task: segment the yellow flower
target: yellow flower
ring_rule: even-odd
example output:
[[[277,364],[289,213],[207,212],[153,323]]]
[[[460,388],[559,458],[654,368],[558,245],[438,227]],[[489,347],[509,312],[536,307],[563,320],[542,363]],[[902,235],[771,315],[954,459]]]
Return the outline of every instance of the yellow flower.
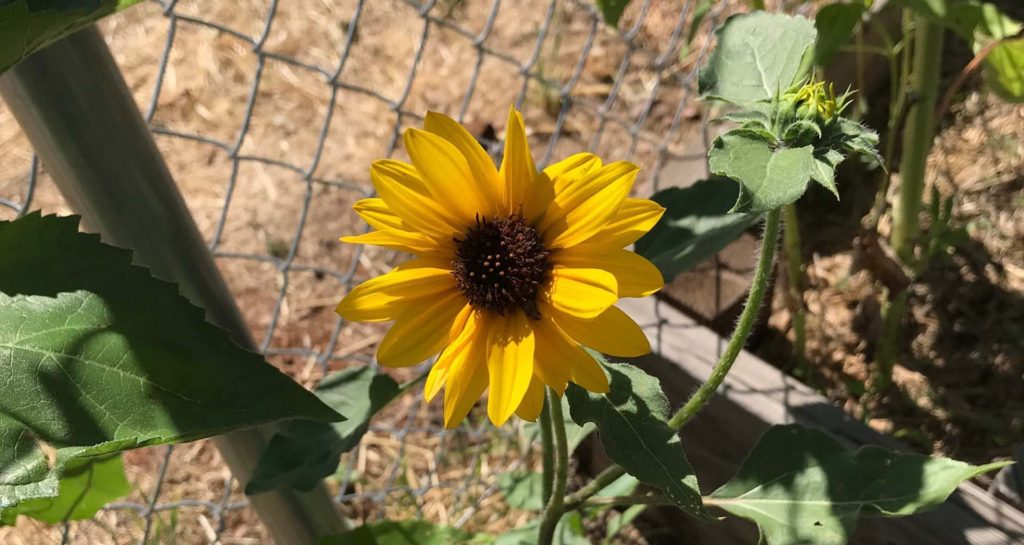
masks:
[[[596,393],[608,392],[607,376],[582,345],[614,356],[639,356],[651,350],[643,331],[614,304],[619,297],[645,297],[663,287],[661,273],[647,260],[624,249],[653,227],[665,210],[653,201],[628,197],[639,168],[631,162],[604,164],[593,154],[579,153],[538,172],[531,157],[521,113],[510,109],[503,163],[499,170],[473,136],[451,118],[431,112],[425,118],[425,130],[408,129],[403,138],[412,164],[391,160],[375,161],[370,174],[379,197],[359,200],[353,208],[376,231],[342,238],[345,242],[377,245],[413,253],[417,257],[351,290],[336,309],[347,320],[366,322],[395,321],[376,351],[379,364],[390,367],[412,366],[440,353],[426,381],[425,396],[429,402],[444,388],[444,420],[447,427],[455,427],[488,388],[488,414],[494,424],[501,425],[514,413],[527,420],[536,420],[543,405],[545,384],[561,395],[570,381]]]

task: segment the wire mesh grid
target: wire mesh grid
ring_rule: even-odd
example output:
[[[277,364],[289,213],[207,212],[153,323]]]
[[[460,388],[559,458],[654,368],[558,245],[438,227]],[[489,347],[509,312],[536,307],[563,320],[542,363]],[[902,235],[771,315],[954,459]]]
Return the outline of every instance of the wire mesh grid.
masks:
[[[378,329],[358,329],[333,315],[333,303],[357,282],[386,270],[399,257],[390,251],[338,247],[335,236],[366,229],[350,210],[351,201],[373,195],[365,171],[370,159],[402,156],[402,128],[418,124],[427,108],[443,110],[470,127],[496,157],[502,147],[498,136],[509,102],[524,110],[535,156],[539,166],[574,152],[593,150],[613,159],[631,159],[644,167],[635,192],[650,195],[674,165],[704,171],[708,132],[706,115],[694,106],[696,70],[711,46],[711,30],[731,8],[729,2],[643,0],[631,6],[619,31],[606,26],[592,3],[584,0],[476,1],[443,0],[339,1],[337,9],[307,14],[307,26],[291,24],[310,7],[270,0],[205,11],[196,2],[155,0],[135,17],[144,33],[162,29],[164,38],[159,54],[139,61],[143,75],[134,82],[117,42],[120,33],[131,32],[115,18],[104,30],[214,254],[268,357],[308,384],[325,373],[354,363],[371,363]],[[375,486],[358,482],[363,455],[346,455],[338,473],[335,501],[366,518],[382,517],[384,510],[364,507],[401,496],[416,516],[438,518],[424,509],[426,496],[441,489],[460,509],[439,522],[469,527],[498,486],[475,470],[451,479],[441,468],[453,462],[453,448],[472,453],[456,462],[472,469],[488,462],[494,442],[515,442],[522,430],[471,424],[447,432],[418,399],[376,421],[370,430],[391,441]],[[232,533],[232,514],[249,511],[246,500],[226,475],[217,494],[201,500],[169,492],[173,465],[188,462],[188,446],[149,449],[154,485],[129,500],[107,505],[96,519],[63,524],[60,542],[97,542],[82,528],[92,524],[114,543],[163,543],[165,533],[179,512],[199,512],[197,543],[258,543],[260,531]],[[189,56],[198,40],[220,43],[246,61],[249,72],[225,76],[234,97],[235,122],[225,131],[211,125],[169,121],[182,102],[179,80],[190,65],[205,63],[203,55]],[[33,156],[15,188],[0,192],[0,214],[17,217],[46,204],[32,203],[42,185],[41,165]],[[187,119],[233,117],[209,111],[212,103],[186,95]],[[194,190],[192,166],[208,155],[221,169]],[[513,448],[498,461],[507,470],[531,465],[531,457]],[[256,247],[231,243],[241,224],[250,231],[267,231]],[[409,449],[424,450],[421,439],[430,438],[426,466],[409,474]],[[334,55],[308,53],[329,48],[315,39],[316,25],[333,29]],[[232,23],[232,11],[248,7],[260,13],[245,30]],[[260,137],[292,116],[302,118],[287,137]],[[270,272],[275,281],[251,284],[236,281],[257,269]],[[104,514],[135,513],[134,527],[121,529],[121,518],[103,521]],[[266,178],[262,192],[252,192],[253,179]],[[312,282],[322,285],[327,278],[329,287],[295,291]],[[310,33],[290,48],[296,29]],[[254,212],[239,200],[261,200]],[[256,290],[264,304],[245,303]],[[494,522],[490,519],[475,523],[478,529]],[[329,232],[330,247],[318,235]],[[306,109],[317,110],[304,124]]]

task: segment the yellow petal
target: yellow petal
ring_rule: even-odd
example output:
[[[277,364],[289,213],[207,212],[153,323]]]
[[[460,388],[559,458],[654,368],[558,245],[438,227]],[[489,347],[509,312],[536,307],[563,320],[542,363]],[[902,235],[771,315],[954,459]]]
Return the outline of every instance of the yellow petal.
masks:
[[[619,209],[607,222],[596,235],[589,239],[611,247],[621,248],[633,243],[653,228],[665,212],[665,209],[654,201],[642,199],[627,198]]]
[[[444,206],[436,201],[433,196],[416,190],[410,182],[408,168],[397,161],[375,161],[371,167],[371,180],[378,193],[391,211],[410,227],[438,239],[450,238],[462,230],[462,221]]]
[[[562,250],[554,254],[554,264],[572,268],[598,268],[612,273],[616,278],[619,297],[643,297],[653,294],[663,287],[664,281],[660,271],[645,258],[627,250],[609,247],[595,243],[586,243]]]
[[[555,194],[560,193],[565,186],[592,171],[600,168],[602,163],[599,157],[590,153],[578,153],[546,167],[543,171],[553,182]]]
[[[517,408],[530,385],[533,374],[535,339],[529,320],[523,312],[517,309],[507,316],[493,318],[488,336],[487,364],[489,379],[488,415],[493,423],[498,426],[504,424]]]
[[[599,232],[621,206],[628,195],[638,172],[638,166],[627,162],[617,162],[605,166],[588,174],[571,184],[566,185],[561,192],[557,194],[539,226],[539,230],[550,248],[566,248],[582,242]]]
[[[470,350],[477,327],[476,313],[464,310],[466,314],[465,325],[452,342],[444,349],[431,369],[426,381],[424,389],[424,396],[427,402],[431,402],[444,384],[451,368],[465,356],[466,352]]]
[[[425,118],[424,129],[443,138],[455,146],[466,160],[469,170],[481,193],[489,205],[488,211],[493,214],[504,207],[501,192],[501,182],[493,161],[479,141],[461,125],[454,120],[442,114],[435,112],[428,112]]]
[[[347,294],[336,308],[336,312],[347,320],[363,322],[384,321],[395,319],[406,307],[418,304],[418,299],[426,297],[433,298],[440,294],[457,295],[456,285],[449,266],[445,261],[431,258],[417,258],[405,263],[388,273],[369,280],[356,287]]]
[[[430,132],[413,129],[407,129],[404,134],[405,147],[430,192],[441,206],[447,209],[460,220],[460,225],[470,225],[478,215],[491,216],[493,212],[483,190],[489,190],[487,181],[475,179],[464,156],[457,147],[440,136]]]
[[[551,272],[552,280],[549,291],[551,304],[558,310],[580,318],[594,318],[617,301],[617,284],[614,276],[609,272],[598,269],[590,269],[570,268],[555,266]]]
[[[500,176],[504,180],[506,211],[510,214],[520,213],[530,221],[540,216],[548,206],[554,196],[554,192],[550,178],[537,170],[531,155],[521,114],[511,106],[506,130],[504,155],[500,170]]]
[[[544,407],[545,390],[544,385],[539,379],[533,378],[530,383],[529,387],[518,408],[516,409],[515,414],[524,420],[535,422],[538,418]]]
[[[403,305],[403,309],[395,319],[394,324],[379,345],[377,352],[378,363],[386,367],[402,367],[415,365],[438,353],[451,341],[453,330],[457,331],[463,326],[455,320],[468,305],[460,292],[453,291],[442,295],[423,299],[421,304]]]
[[[444,424],[446,428],[454,428],[462,421],[488,386],[488,367],[486,362],[487,346],[487,337],[491,321],[474,313],[470,319],[476,319],[473,335],[468,339],[465,349],[459,352],[449,366],[446,379],[444,399]]]
[[[341,241],[347,243],[372,245],[384,247],[422,256],[427,254],[450,255],[454,253],[454,243],[449,240],[436,240],[420,232],[384,229],[359,235],[341,237]]]
[[[383,230],[388,229],[406,231],[411,229],[402,220],[389,209],[383,199],[376,197],[370,198],[362,199],[353,204],[353,210],[368,224],[375,229]]]
[[[447,372],[449,367],[435,364],[431,369],[426,380],[424,388],[424,398],[429,404],[441,390],[445,383]],[[441,356],[444,357],[444,351]]]
[[[566,336],[551,319],[551,316],[545,313],[543,319],[534,323],[534,331],[536,339],[535,375],[560,395],[563,394],[571,377],[572,362],[585,358],[594,359],[580,347],[578,343]]]
[[[541,311],[549,313],[561,330],[575,341],[605,354],[622,357],[637,357],[650,352],[650,344],[643,330],[627,314],[616,307],[611,306],[597,317],[589,320],[581,320],[553,309]]]
[[[607,375],[597,360],[592,357],[588,357],[587,360],[580,360],[572,362],[572,381],[590,392],[599,393],[607,393],[610,389]]]

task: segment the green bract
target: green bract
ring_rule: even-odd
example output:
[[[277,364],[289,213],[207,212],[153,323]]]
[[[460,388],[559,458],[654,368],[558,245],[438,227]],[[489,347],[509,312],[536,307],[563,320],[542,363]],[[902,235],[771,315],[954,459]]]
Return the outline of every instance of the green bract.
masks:
[[[740,125],[717,138],[709,154],[711,173],[737,181],[742,189],[733,209],[739,211],[762,212],[794,202],[806,191],[807,185],[812,179],[836,195],[835,168],[847,157],[854,154],[866,155],[880,162],[876,149],[878,138],[874,132],[841,116],[848,103],[849,91],[837,97],[831,85],[805,79],[816,41],[816,29],[807,19],[758,12],[731,17],[718,34],[718,46],[701,74],[700,91],[706,99],[724,101],[738,109],[722,117]]]

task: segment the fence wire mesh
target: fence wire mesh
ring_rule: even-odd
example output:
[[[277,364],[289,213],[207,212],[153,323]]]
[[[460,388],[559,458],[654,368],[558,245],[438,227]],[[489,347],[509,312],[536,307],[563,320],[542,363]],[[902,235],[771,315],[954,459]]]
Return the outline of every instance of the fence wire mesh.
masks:
[[[311,386],[328,371],[371,362],[380,328],[343,322],[332,311],[337,300],[357,282],[384,272],[400,258],[391,251],[342,246],[336,237],[366,229],[351,210],[353,201],[372,195],[366,168],[374,158],[405,157],[400,138],[403,128],[418,125],[427,109],[441,110],[464,123],[497,155],[508,104],[523,109],[538,165],[585,149],[643,166],[636,193],[646,195],[664,185],[705,175],[707,117],[695,104],[696,69],[711,47],[711,30],[731,8],[729,2],[636,0],[617,31],[605,25],[592,3],[585,0],[480,0],[284,2],[261,0],[210,3],[170,0],[154,2],[104,22],[104,32],[204,235],[266,356],[302,382]],[[456,430],[444,431],[436,411],[413,396],[376,421],[360,448],[345,456],[332,484],[336,501],[357,521],[402,514],[475,530],[497,530],[523,523],[497,499],[496,474],[536,463],[526,429],[507,427],[497,431],[477,418]],[[28,522],[4,536],[4,543],[260,543],[266,539],[245,499],[208,442],[127,453],[125,462],[135,490],[130,498],[106,506],[95,518],[54,528]],[[68,213],[9,116],[0,117],[0,148],[9,159],[0,174],[0,217],[16,217],[35,209]]]

